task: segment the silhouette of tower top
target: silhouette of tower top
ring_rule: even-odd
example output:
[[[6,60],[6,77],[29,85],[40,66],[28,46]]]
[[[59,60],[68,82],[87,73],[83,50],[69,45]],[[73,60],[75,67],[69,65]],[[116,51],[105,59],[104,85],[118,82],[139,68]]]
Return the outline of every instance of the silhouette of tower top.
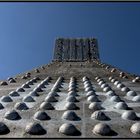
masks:
[[[54,56],[53,61],[75,61],[73,62],[79,61],[83,62],[84,61],[89,61],[87,60],[91,61],[97,59],[95,60],[100,60],[99,55],[97,40],[98,39],[92,38],[60,38],[56,39],[55,43]]]

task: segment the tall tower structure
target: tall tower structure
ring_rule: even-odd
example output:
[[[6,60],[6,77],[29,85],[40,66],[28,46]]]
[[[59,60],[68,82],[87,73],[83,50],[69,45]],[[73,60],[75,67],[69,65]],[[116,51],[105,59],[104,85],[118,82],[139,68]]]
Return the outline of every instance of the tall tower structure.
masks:
[[[140,108],[140,77],[117,68],[111,65],[104,63],[100,60],[97,39],[91,38],[58,38],[55,43],[53,59],[49,64],[38,67],[34,69],[0,81],[0,138],[10,138],[8,137],[17,138],[113,138],[131,138],[129,137],[139,138],[140,126]]]
[[[83,62],[89,60],[87,61],[99,60],[99,52],[98,50],[97,39],[93,38],[84,38],[86,39],[80,38],[60,38],[56,39],[54,52],[54,56],[53,60],[56,61],[63,62],[61,61],[74,62]]]

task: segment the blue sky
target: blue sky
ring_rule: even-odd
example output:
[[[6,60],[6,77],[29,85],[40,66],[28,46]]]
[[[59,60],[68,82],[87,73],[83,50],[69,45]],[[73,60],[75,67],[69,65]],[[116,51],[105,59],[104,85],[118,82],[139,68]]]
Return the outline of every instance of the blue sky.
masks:
[[[139,64],[140,56],[140,3],[132,3],[99,2],[100,3],[95,2],[81,3],[82,2],[72,3],[55,2],[41,3],[37,2],[35,3],[26,3],[22,2],[18,3],[14,2],[12,3],[2,3],[1,1],[0,6],[0,79],[4,79],[11,76],[30,70],[38,66],[49,63],[52,59],[55,38],[60,37],[94,37],[98,39],[99,48],[100,52],[100,57],[102,61],[111,64],[129,72],[140,74],[140,62]]]

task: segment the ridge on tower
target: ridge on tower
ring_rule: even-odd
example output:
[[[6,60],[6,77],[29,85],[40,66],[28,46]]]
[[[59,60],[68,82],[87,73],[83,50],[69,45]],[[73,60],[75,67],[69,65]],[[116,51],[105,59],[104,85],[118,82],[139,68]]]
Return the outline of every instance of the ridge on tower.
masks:
[[[99,57],[99,53],[98,48],[97,39],[93,38],[60,38],[56,39],[55,43],[54,56],[53,61],[61,61],[59,62],[66,61],[71,61],[75,62],[80,61],[80,62],[87,61],[97,60],[101,59]]]

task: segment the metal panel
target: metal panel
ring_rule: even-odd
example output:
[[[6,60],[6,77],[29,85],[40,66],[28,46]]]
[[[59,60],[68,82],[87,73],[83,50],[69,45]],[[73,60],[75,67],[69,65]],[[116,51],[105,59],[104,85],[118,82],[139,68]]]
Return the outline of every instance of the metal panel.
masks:
[[[83,47],[83,60],[89,60],[90,59],[89,46],[90,48],[89,43],[89,39],[85,39],[85,45]]]
[[[90,39],[90,50],[91,56],[91,60],[93,60],[97,58],[96,54],[95,45],[95,39]]]
[[[65,39],[64,41],[63,52],[63,59],[64,61],[68,61],[70,57],[70,43],[69,45],[70,41],[69,39]]]
[[[77,39],[76,41],[76,45],[77,51],[76,49],[77,53],[76,52],[77,55],[77,59],[75,60],[80,61],[84,60],[83,59],[83,40],[81,39]]]
[[[61,61],[62,61],[62,54],[63,48],[62,50],[63,43],[63,39],[57,39],[56,41],[54,53],[54,60]]]
[[[98,46],[98,42],[96,38],[95,43],[96,49],[97,59],[100,60],[99,50]]]
[[[75,39],[71,39],[70,44],[70,61],[75,61],[76,59],[76,44]]]

